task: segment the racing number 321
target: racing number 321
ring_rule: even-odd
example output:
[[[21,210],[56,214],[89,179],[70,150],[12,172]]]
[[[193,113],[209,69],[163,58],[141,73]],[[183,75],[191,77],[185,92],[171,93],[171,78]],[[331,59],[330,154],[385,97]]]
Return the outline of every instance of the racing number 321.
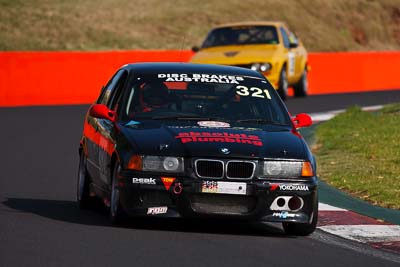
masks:
[[[271,97],[267,89],[263,90],[259,88],[255,87],[248,88],[248,87],[240,85],[236,87],[236,93],[241,96],[249,96],[254,97],[271,99]]]

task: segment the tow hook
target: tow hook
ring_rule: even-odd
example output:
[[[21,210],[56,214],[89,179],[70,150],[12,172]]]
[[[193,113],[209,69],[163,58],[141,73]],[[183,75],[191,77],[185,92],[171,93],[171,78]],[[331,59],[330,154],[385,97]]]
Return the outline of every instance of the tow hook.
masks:
[[[182,193],[183,189],[183,188],[182,184],[178,182],[177,184],[176,182],[173,188],[173,193],[176,195],[180,195]]]

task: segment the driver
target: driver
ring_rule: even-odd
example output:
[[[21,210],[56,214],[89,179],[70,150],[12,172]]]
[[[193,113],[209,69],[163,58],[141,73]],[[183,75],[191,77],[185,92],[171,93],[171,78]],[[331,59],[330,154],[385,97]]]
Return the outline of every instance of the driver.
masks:
[[[163,83],[161,82],[152,82],[148,83],[144,83],[140,85],[141,93],[141,101],[142,112],[149,112],[155,109],[161,108],[168,107],[169,99],[168,87]]]

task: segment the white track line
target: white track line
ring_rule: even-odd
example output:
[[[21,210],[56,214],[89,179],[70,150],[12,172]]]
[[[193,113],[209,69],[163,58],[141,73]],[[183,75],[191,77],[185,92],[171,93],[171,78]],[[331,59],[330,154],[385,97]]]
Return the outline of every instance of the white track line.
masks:
[[[341,110],[336,110],[324,112],[312,113],[310,115],[313,121],[317,122],[330,120],[331,119],[337,115],[337,114],[342,113],[346,111],[345,109],[339,109]],[[375,106],[370,106],[362,107],[361,109],[364,111],[375,111],[381,109],[382,109],[383,105],[373,105]]]
[[[333,206],[323,203],[320,202],[319,205],[319,211],[346,211],[348,210],[344,209]]]
[[[329,225],[327,226],[322,226],[317,228],[335,235],[338,235],[342,237],[364,243],[379,242],[395,242],[400,241],[400,225]]]

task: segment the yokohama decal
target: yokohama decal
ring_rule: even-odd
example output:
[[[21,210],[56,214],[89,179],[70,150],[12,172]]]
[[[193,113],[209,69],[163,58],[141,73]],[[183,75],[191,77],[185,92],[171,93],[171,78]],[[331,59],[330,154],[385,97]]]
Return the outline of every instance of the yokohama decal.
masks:
[[[175,138],[180,139],[181,143],[199,142],[204,143],[229,143],[248,144],[256,146],[262,146],[263,144],[259,136],[254,135],[240,134],[236,134],[224,132],[181,132]]]
[[[308,185],[289,184],[288,184],[271,184],[270,190],[273,191],[274,191],[277,189],[279,189],[281,191],[309,191],[309,189]]]

